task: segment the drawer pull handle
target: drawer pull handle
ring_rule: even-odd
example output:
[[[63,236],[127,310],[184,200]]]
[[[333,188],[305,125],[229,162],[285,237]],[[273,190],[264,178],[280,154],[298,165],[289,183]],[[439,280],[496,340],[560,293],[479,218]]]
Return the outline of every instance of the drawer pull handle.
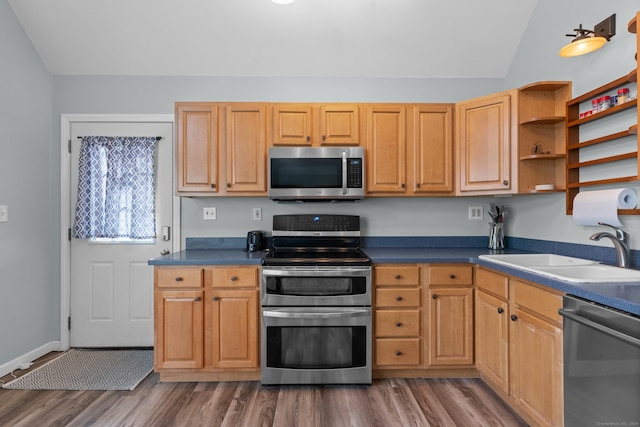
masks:
[[[519,318],[514,314],[512,314],[510,317],[512,321],[515,321]]]
[[[402,325],[402,323],[400,322],[396,322],[395,325],[397,327],[401,327]]]
[[[396,281],[397,280],[400,280],[402,276],[398,274],[398,275],[395,276]]]
[[[397,296],[396,299],[396,301],[401,301],[403,300],[402,296]]]
[[[402,354],[402,352],[400,351],[396,351],[395,354],[397,356],[401,356]]]
[[[180,282],[184,280],[183,277],[176,277],[175,280],[176,282]]]
[[[436,294],[432,294],[432,298],[433,300],[437,299],[437,295]]]
[[[238,277],[234,276],[233,276],[229,279],[233,282],[234,282],[238,280]]]
[[[452,279],[456,279],[456,278],[455,274],[450,274],[449,278],[450,276],[450,279],[454,280]]]
[[[498,313],[501,314],[505,311],[504,310],[502,307],[499,307],[497,310]]]

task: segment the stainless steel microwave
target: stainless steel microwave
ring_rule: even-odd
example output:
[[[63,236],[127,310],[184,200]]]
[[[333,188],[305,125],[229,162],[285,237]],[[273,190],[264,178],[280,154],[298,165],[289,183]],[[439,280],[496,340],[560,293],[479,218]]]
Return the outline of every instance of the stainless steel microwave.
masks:
[[[360,147],[274,147],[269,149],[268,156],[268,190],[269,198],[275,200],[356,200],[364,198],[364,181],[365,177],[364,156],[364,148]]]

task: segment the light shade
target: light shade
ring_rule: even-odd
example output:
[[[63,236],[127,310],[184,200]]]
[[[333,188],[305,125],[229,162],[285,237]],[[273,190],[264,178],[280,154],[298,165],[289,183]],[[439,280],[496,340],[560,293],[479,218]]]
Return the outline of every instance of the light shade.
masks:
[[[274,3],[281,5],[285,5],[293,3],[296,0],[270,0]]]
[[[559,53],[561,57],[572,57],[581,55],[589,53],[594,51],[600,48],[606,44],[607,40],[605,37],[595,36],[591,36],[577,39],[562,47]]]

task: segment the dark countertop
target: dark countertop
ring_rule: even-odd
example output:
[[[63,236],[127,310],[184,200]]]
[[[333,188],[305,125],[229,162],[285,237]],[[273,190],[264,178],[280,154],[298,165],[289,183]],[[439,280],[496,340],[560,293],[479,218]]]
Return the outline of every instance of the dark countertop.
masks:
[[[554,279],[479,259],[479,255],[488,254],[497,252],[481,248],[460,248],[446,247],[442,248],[426,247],[411,248],[407,247],[366,247],[362,249],[372,259],[373,263],[470,263],[480,265],[526,280],[530,281],[605,305],[634,314],[640,315],[640,282],[626,283],[589,283],[577,284]],[[251,253],[245,252],[241,249],[226,248],[222,249],[191,249],[185,250],[149,260],[149,265],[160,266],[229,265],[260,265],[261,260],[266,252],[257,252]],[[506,249],[498,253],[525,253],[530,251],[511,249]]]

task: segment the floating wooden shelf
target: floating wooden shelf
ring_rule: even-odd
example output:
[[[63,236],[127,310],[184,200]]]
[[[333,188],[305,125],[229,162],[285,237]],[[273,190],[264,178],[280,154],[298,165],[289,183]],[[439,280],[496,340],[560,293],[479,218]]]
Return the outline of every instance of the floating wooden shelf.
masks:
[[[533,154],[531,155],[523,156],[518,159],[522,161],[531,160],[552,160],[563,159],[565,158],[565,154]]]
[[[544,125],[561,123],[566,121],[566,116],[552,116],[550,117],[536,117],[520,122],[521,125]]]
[[[593,114],[582,119],[574,120],[567,123],[567,127],[572,127],[577,126],[600,119],[617,113],[623,110],[629,109],[637,106],[637,99],[633,99],[629,101],[619,105],[614,106],[605,111]]]
[[[629,73],[628,77],[628,81],[631,82],[637,82],[637,69],[635,69],[630,73]]]

